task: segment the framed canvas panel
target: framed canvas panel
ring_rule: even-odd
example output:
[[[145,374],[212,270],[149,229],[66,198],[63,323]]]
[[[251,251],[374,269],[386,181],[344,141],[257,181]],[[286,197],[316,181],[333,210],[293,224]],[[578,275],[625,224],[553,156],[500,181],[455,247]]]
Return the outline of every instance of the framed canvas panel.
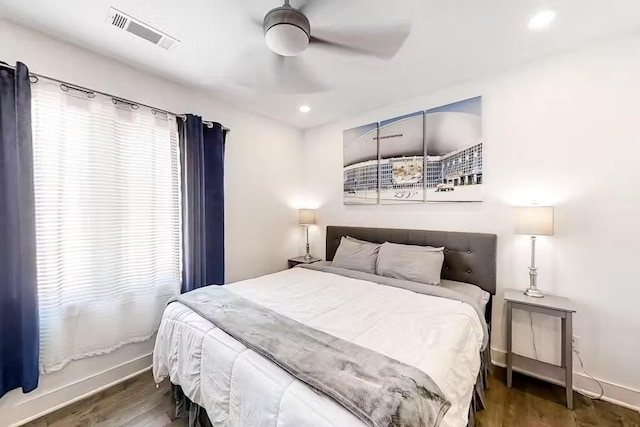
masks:
[[[346,130],[343,133],[343,200],[346,205],[378,204],[378,189],[378,135],[379,129],[378,122]]]
[[[423,203],[425,199],[424,174],[424,112],[414,113],[380,122],[379,131],[379,195],[381,204],[392,204]]]
[[[426,200],[430,202],[471,202],[483,200],[483,184],[485,176],[483,165],[482,110],[482,97],[477,97],[427,110],[424,117],[425,171]]]
[[[424,203],[424,193],[424,113],[420,111],[416,113],[409,114],[380,122],[380,128],[379,135],[380,141],[378,145],[380,168],[379,180],[380,190],[380,204]]]

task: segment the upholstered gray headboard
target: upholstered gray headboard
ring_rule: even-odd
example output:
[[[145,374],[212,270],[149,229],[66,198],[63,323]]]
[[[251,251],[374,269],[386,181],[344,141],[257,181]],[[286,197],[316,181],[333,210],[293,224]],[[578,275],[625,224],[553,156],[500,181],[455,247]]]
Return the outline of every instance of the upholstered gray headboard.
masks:
[[[342,236],[348,236],[367,241],[378,243],[390,242],[394,243],[426,246],[445,247],[444,261],[442,275],[442,279],[464,282],[474,284],[495,296],[496,290],[496,266],[497,236],[493,234],[398,229],[380,228],[371,228],[340,226],[328,226],[326,236],[326,260],[332,261]]]

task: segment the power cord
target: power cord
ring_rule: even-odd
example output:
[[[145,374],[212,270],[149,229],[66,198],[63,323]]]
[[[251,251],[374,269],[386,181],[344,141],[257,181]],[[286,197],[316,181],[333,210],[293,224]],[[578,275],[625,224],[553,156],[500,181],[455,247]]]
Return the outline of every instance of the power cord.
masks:
[[[529,316],[531,333],[532,337],[533,348],[534,350],[535,359],[538,360],[537,345],[536,347],[535,335],[533,326],[532,313],[530,312],[528,312]]]
[[[600,394],[596,396],[592,396],[583,392],[577,391],[580,394],[592,400],[599,400],[604,396],[605,392],[604,388],[601,382],[594,377],[585,370],[583,361],[581,355],[577,349],[572,350],[576,355],[580,363],[581,370],[591,379],[597,384],[600,389]]]
[[[586,393],[582,392],[576,390],[576,392],[592,400],[600,400],[604,396],[605,392],[604,388],[601,382],[594,377],[586,371],[580,352],[572,346],[573,350],[577,357],[580,364],[580,367],[583,373],[596,383],[600,389],[600,393],[596,396],[593,396]],[[533,313],[529,312],[530,327],[535,358],[538,359],[537,346],[536,347],[535,335],[533,325],[532,314]],[[570,338],[573,339],[573,337]]]

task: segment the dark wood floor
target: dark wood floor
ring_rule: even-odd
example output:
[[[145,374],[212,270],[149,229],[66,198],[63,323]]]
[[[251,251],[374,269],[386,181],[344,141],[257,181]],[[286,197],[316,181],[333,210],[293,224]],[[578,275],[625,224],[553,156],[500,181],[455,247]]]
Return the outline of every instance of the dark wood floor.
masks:
[[[487,395],[488,408],[478,414],[478,426],[531,427],[585,427],[590,426],[605,427],[609,426],[632,427],[640,427],[640,413],[601,401],[593,401],[578,394],[575,395],[575,411],[569,411],[564,405],[564,389],[522,375],[514,374],[514,388],[508,389],[505,384],[505,370],[495,367]],[[28,424],[29,427],[39,427],[104,426],[112,427],[127,426],[143,427],[188,426],[184,420],[175,420],[173,416],[173,406],[167,381],[157,389],[149,372],[124,383]]]
[[[490,385],[486,395],[488,408],[484,411],[479,412],[477,426],[482,427],[493,426],[526,427],[532,426],[539,427],[578,427],[596,426],[601,427],[615,426],[624,427],[640,427],[640,412],[638,412],[602,401],[589,399],[574,392],[574,411],[568,410],[565,405],[565,389],[548,383],[515,373],[514,374],[512,390],[506,387],[506,370],[499,368],[494,368],[489,383]]]
[[[174,406],[171,396],[169,382],[165,380],[157,389],[150,371],[138,376],[95,395],[57,411],[25,425],[31,427],[43,427],[47,426],[64,427],[88,426],[115,427],[123,426],[132,427],[159,427],[172,426],[187,427],[189,423],[184,420],[176,420],[174,416]]]

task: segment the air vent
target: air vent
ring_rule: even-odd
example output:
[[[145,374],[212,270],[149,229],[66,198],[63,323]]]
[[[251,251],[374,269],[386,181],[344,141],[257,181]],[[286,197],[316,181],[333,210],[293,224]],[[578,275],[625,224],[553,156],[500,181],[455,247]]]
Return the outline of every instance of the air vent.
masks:
[[[111,8],[107,20],[111,25],[128,32],[136,36],[144,39],[162,48],[168,50],[180,42],[176,39],[128,15],[114,8]]]
[[[111,21],[112,25],[113,25],[119,28],[124,29],[128,21],[127,17],[117,12],[115,12],[113,16]]]

